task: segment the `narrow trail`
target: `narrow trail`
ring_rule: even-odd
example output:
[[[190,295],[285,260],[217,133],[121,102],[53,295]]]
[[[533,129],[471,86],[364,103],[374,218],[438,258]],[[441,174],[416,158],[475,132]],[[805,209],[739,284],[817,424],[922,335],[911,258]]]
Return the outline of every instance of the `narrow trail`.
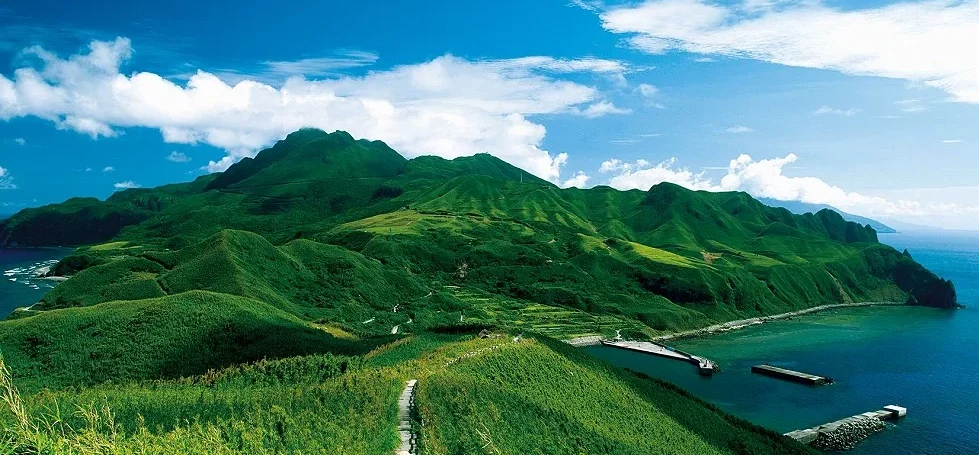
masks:
[[[417,455],[418,451],[418,437],[413,428],[412,416],[416,413],[416,409],[414,389],[417,382],[416,378],[408,381],[398,401],[399,409],[398,413],[399,421],[398,431],[401,443],[395,455]]]

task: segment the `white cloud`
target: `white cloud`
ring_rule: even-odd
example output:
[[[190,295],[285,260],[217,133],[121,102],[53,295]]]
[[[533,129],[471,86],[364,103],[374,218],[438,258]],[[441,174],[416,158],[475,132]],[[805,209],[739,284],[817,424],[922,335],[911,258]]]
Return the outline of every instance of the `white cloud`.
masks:
[[[191,161],[190,157],[183,153],[178,151],[173,151],[165,158],[169,161],[177,163],[185,163]]]
[[[895,101],[894,104],[899,107],[902,112],[911,113],[917,113],[922,112],[927,110],[928,108],[921,100],[915,99],[907,99],[903,100]]]
[[[666,182],[677,184],[691,189],[702,190],[709,190],[713,188],[710,181],[701,173],[696,173],[684,168],[673,168],[677,158],[672,158],[654,165],[644,160],[639,160],[633,163],[622,162],[616,159],[603,162],[600,169],[602,173],[619,172],[608,180],[608,185],[623,190],[634,189],[641,189],[645,190],[656,184]]]
[[[110,173],[115,171],[115,168],[111,166],[107,166],[102,169],[103,174],[104,173]]]
[[[23,146],[26,144],[26,140],[24,138],[20,137],[14,139],[14,142],[21,146]]]
[[[616,106],[612,103],[608,101],[601,101],[588,106],[586,109],[576,112],[580,115],[590,118],[597,118],[606,115],[615,114],[619,115],[628,114],[632,112],[630,109],[623,109]]]
[[[971,222],[974,227],[979,225],[979,206],[971,199],[972,205],[957,201],[949,203],[933,201],[923,202],[911,199],[893,199],[847,191],[815,177],[795,177],[785,175],[783,171],[789,165],[797,161],[798,157],[792,153],[781,158],[755,160],[748,155],[743,154],[729,162],[724,176],[718,181],[708,178],[704,172],[696,173],[686,168],[677,166],[675,157],[655,165],[643,160],[631,163],[613,159],[603,162],[598,172],[615,174],[607,181],[610,186],[620,189],[638,189],[645,190],[658,183],[669,182],[695,190],[718,191],[744,191],[756,197],[764,197],[788,201],[799,201],[816,204],[827,204],[842,210],[866,216],[884,216],[921,217],[940,215],[976,216]]]
[[[569,6],[576,7],[589,11],[595,12],[600,10],[602,7],[602,2],[595,0],[596,1],[578,0],[570,0]]]
[[[655,100],[660,93],[659,88],[651,84],[641,83],[636,87],[635,91],[638,91],[645,100],[645,105],[659,109],[665,109],[665,106],[661,103]]]
[[[629,112],[605,101],[595,87],[559,78],[553,75],[582,72],[611,76],[627,69],[621,62],[591,58],[577,60],[534,57],[505,60],[471,61],[448,55],[427,62],[371,72],[361,77],[346,76],[317,81],[291,78],[279,88],[246,79],[231,86],[213,74],[199,70],[181,85],[149,72],[122,73],[119,68],[133,53],[128,39],[119,38],[112,42],[92,42],[88,53],[63,59],[35,46],[27,52],[40,60],[40,66],[16,69],[11,79],[0,75],[0,120],[33,115],[54,122],[57,126],[97,137],[114,135],[122,128],[145,127],[160,130],[166,143],[205,143],[227,150],[228,156],[207,166],[210,171],[222,170],[301,127],[317,127],[328,131],[345,130],[357,137],[383,140],[407,156],[434,155],[450,158],[487,152],[556,183],[566,157],[540,148],[547,130],[528,118],[542,114],[571,114],[592,117]]]
[[[567,188],[572,187],[585,188],[590,177],[582,171],[579,171],[569,179],[563,182],[562,187]]]
[[[824,5],[817,1],[775,2],[768,0],[751,0],[745,4],[724,6],[700,0],[655,0],[611,9],[601,13],[602,26],[612,32],[630,35],[628,41],[633,47],[656,54],[677,50],[705,55],[752,59],[790,66],[834,70],[848,74],[886,77],[921,82],[949,93],[954,100],[979,104],[979,2],[972,0],[933,0],[894,3],[876,8],[842,10]]]
[[[856,115],[860,110],[852,108],[846,109],[841,109],[835,108],[828,106],[824,105],[812,112],[812,115],[818,116],[823,115],[833,115],[850,117]]]
[[[750,133],[754,131],[754,129],[743,125],[734,126],[730,127],[725,130],[727,133],[738,134]]]
[[[651,97],[656,95],[660,91],[657,87],[649,84],[641,83],[637,87],[642,96],[647,97]]]
[[[12,182],[12,178],[6,168],[0,167],[0,190],[17,189],[17,186]]]
[[[123,182],[119,182],[114,184],[115,189],[126,189],[139,188],[142,186],[132,181],[125,181]]]
[[[957,144],[965,142],[963,141],[965,140],[957,139],[947,139],[945,140],[941,140],[941,143],[948,144]]]

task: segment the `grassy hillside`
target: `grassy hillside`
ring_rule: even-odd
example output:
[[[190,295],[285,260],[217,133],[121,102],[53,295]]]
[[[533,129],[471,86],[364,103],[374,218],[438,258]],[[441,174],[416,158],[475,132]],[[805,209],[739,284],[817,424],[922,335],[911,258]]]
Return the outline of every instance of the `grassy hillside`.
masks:
[[[0,322],[0,349],[8,366],[14,371],[19,384],[31,390],[47,387],[87,386],[108,381],[121,382],[144,379],[171,378],[203,373],[207,370],[265,358],[269,359],[321,352],[359,352],[370,349],[370,342],[357,343],[338,338],[273,307],[255,300],[203,291],[192,291],[167,297],[106,303],[88,307],[46,312],[30,317]]]
[[[555,454],[612,453],[811,454],[810,450],[793,441],[733,418],[667,385],[633,375],[546,339],[525,338],[515,344],[509,334],[487,339],[429,334],[406,338],[362,356],[313,355],[233,367],[183,379],[99,386],[90,389],[57,391],[19,397],[11,394],[10,384],[0,380],[0,389],[19,412],[0,412],[0,421],[7,430],[0,439],[0,453],[19,453],[27,448],[49,453],[95,454],[111,448],[111,453],[263,454],[270,453],[332,453],[391,454],[397,445],[397,399],[406,379],[417,378],[422,454],[465,453],[546,453]],[[79,413],[54,414],[58,410],[80,409]]]

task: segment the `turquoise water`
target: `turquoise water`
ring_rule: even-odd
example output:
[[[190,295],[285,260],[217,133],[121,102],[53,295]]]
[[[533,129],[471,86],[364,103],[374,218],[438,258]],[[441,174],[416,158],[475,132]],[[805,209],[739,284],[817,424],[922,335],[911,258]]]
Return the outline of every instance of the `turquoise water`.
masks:
[[[880,236],[882,241],[900,249],[907,248],[916,259],[935,272],[954,281],[961,302],[972,307],[955,311],[920,308],[868,308],[841,310],[754,327],[701,339],[677,341],[675,347],[719,361],[723,371],[711,378],[701,378],[691,365],[611,348],[594,347],[588,349],[611,362],[668,380],[742,418],[781,432],[808,427],[893,404],[908,407],[908,417],[881,434],[874,435],[849,453],[861,454],[979,454],[979,254],[979,236],[959,235],[936,236],[892,234]],[[752,374],[750,365],[768,363],[835,378],[834,385],[815,388]]]
[[[49,266],[71,251],[63,248],[37,249],[0,248],[0,319],[4,318],[17,307],[28,306],[37,302],[55,283],[48,280],[37,279],[35,273],[39,267]]]

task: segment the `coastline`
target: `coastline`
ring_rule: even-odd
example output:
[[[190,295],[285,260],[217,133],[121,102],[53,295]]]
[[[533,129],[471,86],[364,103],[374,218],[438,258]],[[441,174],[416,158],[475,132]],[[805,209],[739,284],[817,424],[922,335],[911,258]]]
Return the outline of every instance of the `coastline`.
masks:
[[[779,314],[738,320],[712,325],[706,327],[661,335],[651,338],[650,341],[659,342],[685,338],[691,338],[722,333],[768,322],[792,318],[834,309],[879,306],[906,306],[901,302],[855,302],[853,303],[830,304]],[[598,335],[568,339],[564,342],[576,347],[594,346],[599,344],[603,337]]]

